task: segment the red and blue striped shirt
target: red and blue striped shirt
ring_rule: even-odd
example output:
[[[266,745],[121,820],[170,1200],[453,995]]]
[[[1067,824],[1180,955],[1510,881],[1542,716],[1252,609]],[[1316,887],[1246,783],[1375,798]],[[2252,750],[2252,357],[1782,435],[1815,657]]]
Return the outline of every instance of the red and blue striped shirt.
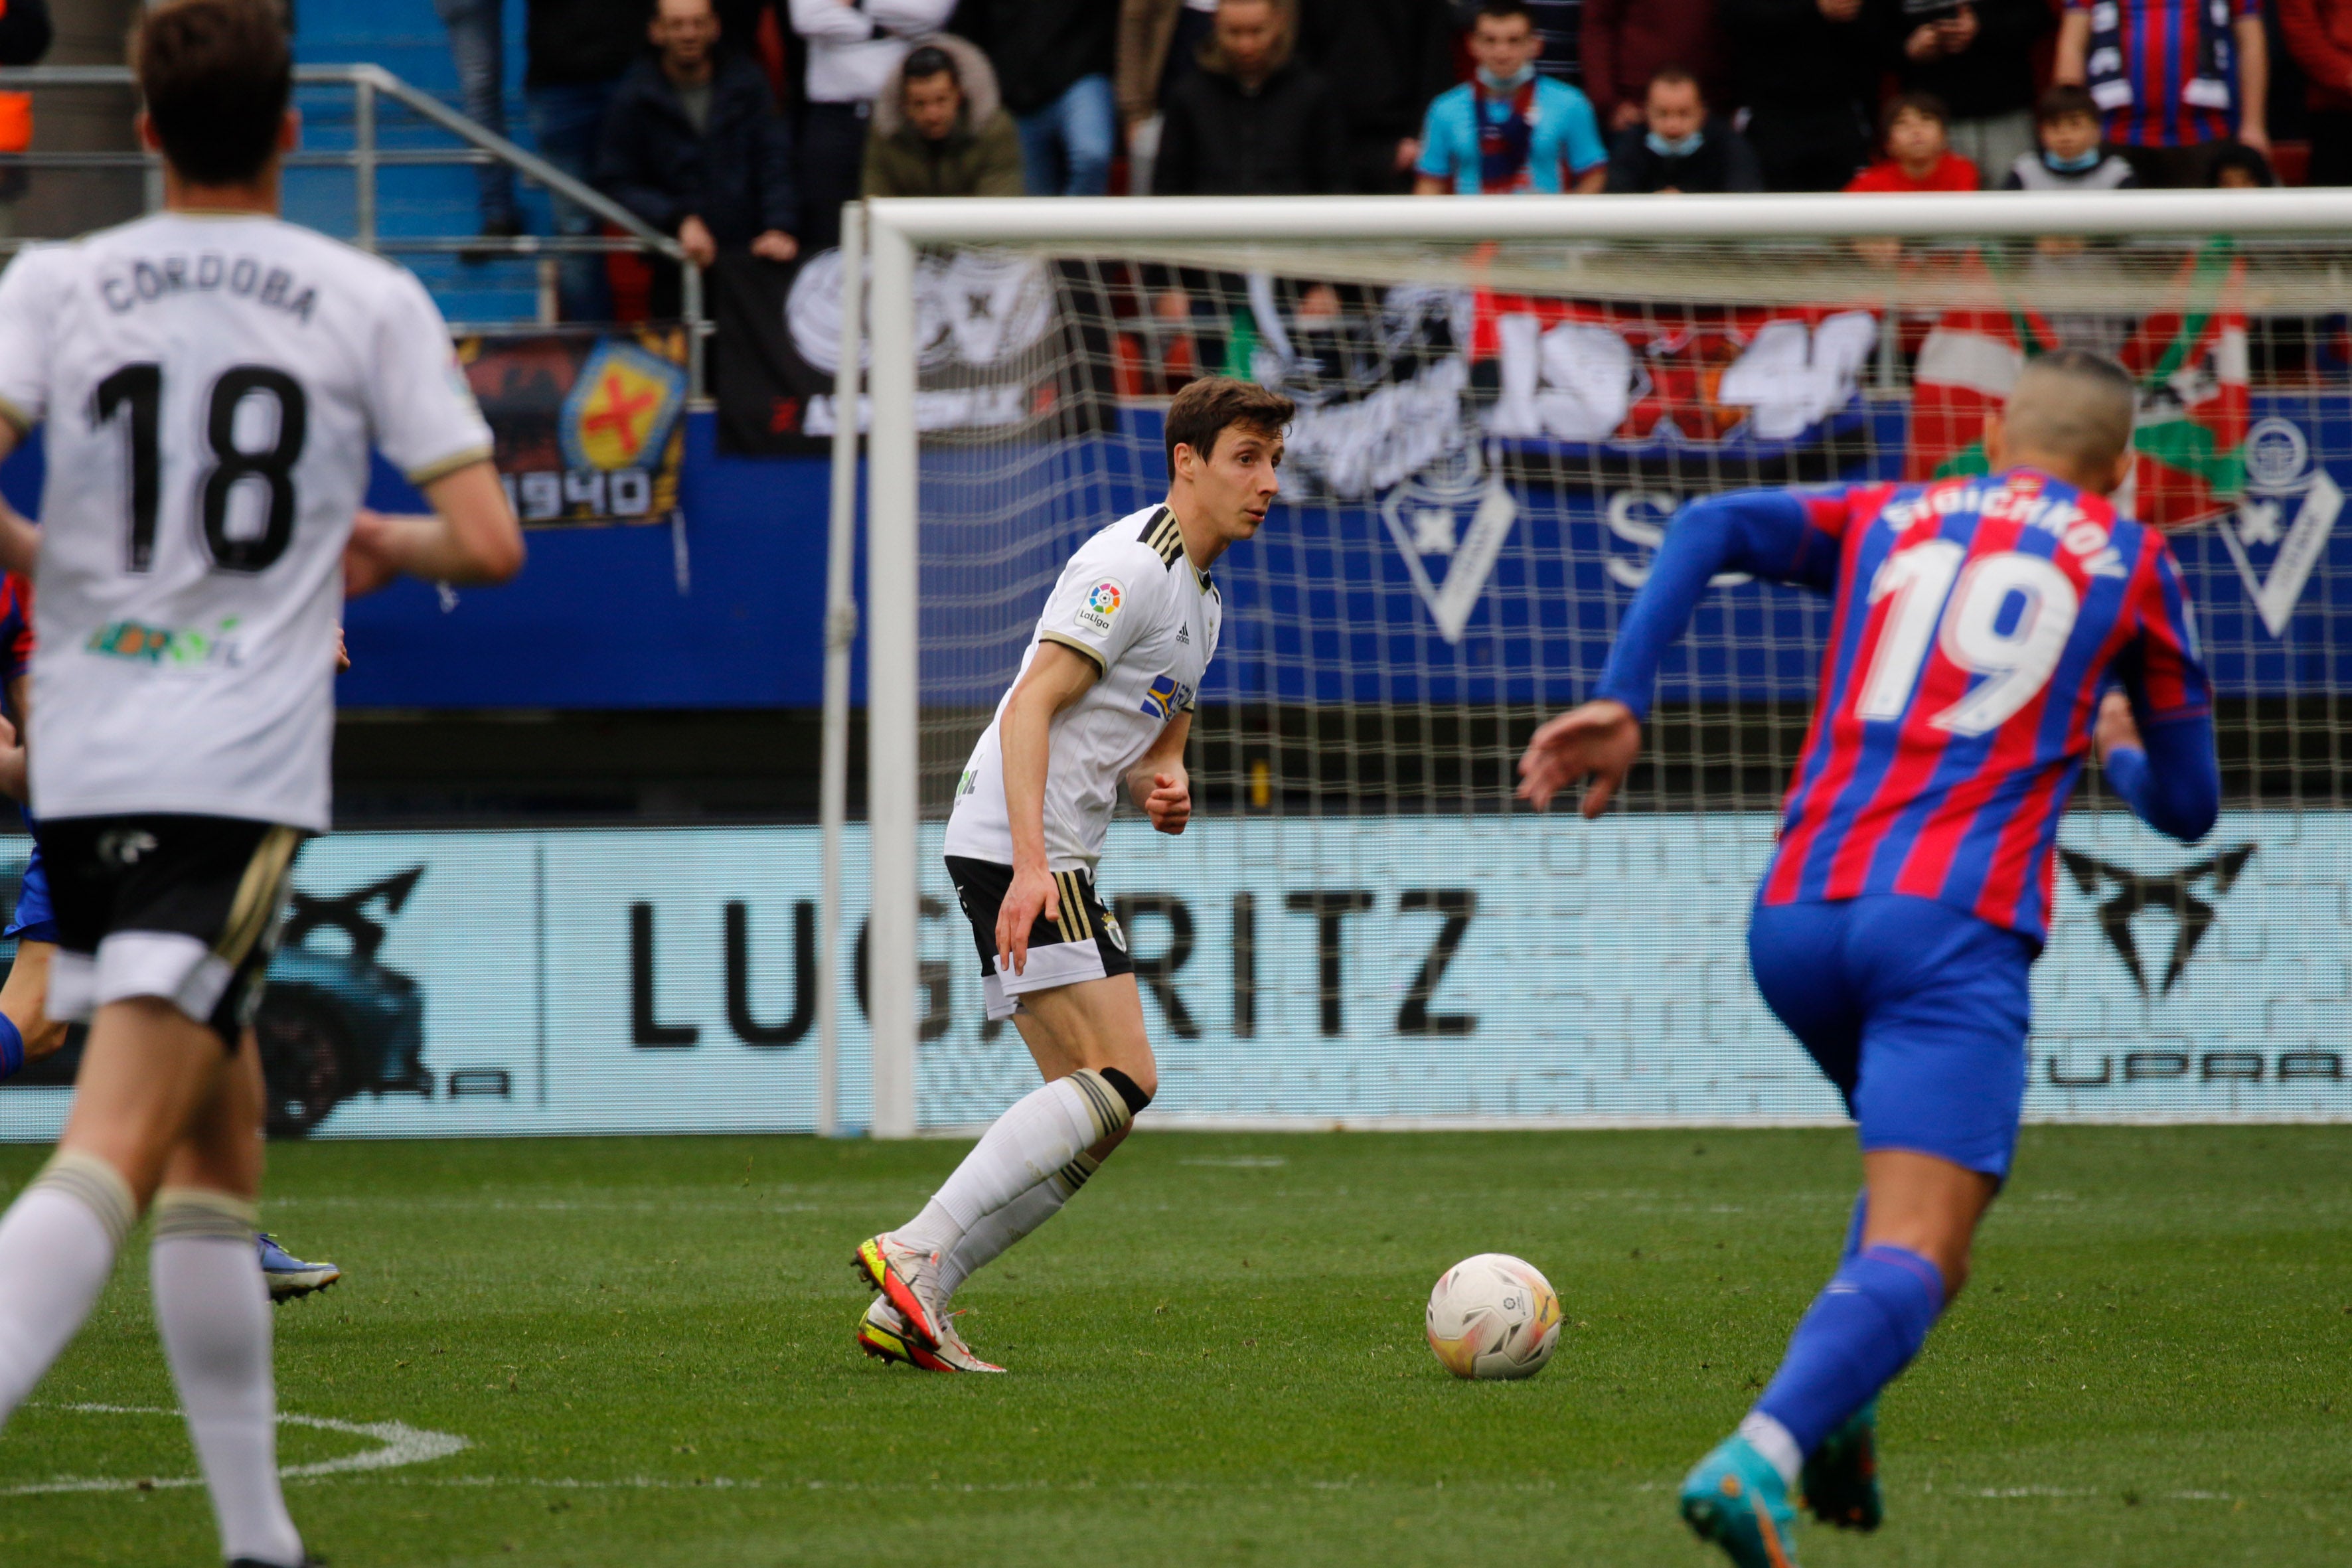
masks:
[[[2065,0],[2065,9],[2096,13],[2109,3],[2116,6],[2114,38],[2122,57],[2115,74],[2132,89],[2131,101],[2104,113],[2104,136],[2108,142],[2127,146],[2181,147],[2231,139],[2237,134],[2237,119],[2232,108],[2195,102],[2192,85],[2201,76],[2204,30],[2201,15],[2212,0]],[[2262,16],[2261,0],[2222,0],[2231,18]],[[2233,46],[2231,66],[2227,74],[2234,104],[2238,81]]]
[[[1902,893],[1951,904],[2040,942],[2047,936],[2056,828],[2089,752],[2101,692],[2120,679],[2144,728],[2193,721],[2209,738],[2211,692],[2177,564],[2162,538],[2096,498],[2032,469],[1992,477],[1736,495],[1700,504],[1728,514],[1727,542],[1674,574],[1703,586],[1706,572],[1727,566],[1825,591],[1835,602],[1811,726],[1783,808],[1779,845],[1759,896],[1768,905]],[[1689,613],[1654,572],[1655,608],[1636,602],[1597,693],[1644,712],[1658,656]]]

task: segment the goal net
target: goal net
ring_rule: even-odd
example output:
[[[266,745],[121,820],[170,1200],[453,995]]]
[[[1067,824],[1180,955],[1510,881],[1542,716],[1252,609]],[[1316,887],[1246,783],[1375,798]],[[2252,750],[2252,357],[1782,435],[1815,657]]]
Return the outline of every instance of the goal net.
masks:
[[[2352,661],[2352,546],[2336,528],[2352,475],[2352,345],[2344,314],[2352,201],[2310,192],[2113,197],[1489,202],[874,204],[871,572],[873,942],[864,973],[910,1007],[877,1006],[876,1127],[940,1129],[986,1121],[1035,1080],[1017,1033],[984,1024],[977,955],[939,857],[952,791],[1064,563],[1083,538],[1164,495],[1166,401],[1198,374],[1246,375],[1297,400],[1279,501],[1262,533],[1217,563],[1224,630],[1193,716],[1192,826],[1170,839],[1122,805],[1098,876],[1131,945],[1161,1077],[1155,1116],[1203,1124],[1453,1125],[1834,1119],[1836,1098],[1762,1005],[1747,972],[1746,919],[1809,711],[1827,619],[1816,595],[1730,577],[1715,584],[1665,670],[1642,767],[1601,821],[1515,805],[1514,763],[1536,722],[1584,698],[1680,504],[1738,487],[1926,479],[1980,468],[1982,424],[2026,359],[2063,344],[2115,355],[2142,387],[2129,510],[2171,532],[2218,684],[2226,811],[2206,842],[2184,847],[2142,828],[2088,776],[2062,830],[2051,945],[2037,970],[2029,1115],[2082,1119],[2332,1117],[2352,1114],[2346,925],[2352,879],[2339,715]]]

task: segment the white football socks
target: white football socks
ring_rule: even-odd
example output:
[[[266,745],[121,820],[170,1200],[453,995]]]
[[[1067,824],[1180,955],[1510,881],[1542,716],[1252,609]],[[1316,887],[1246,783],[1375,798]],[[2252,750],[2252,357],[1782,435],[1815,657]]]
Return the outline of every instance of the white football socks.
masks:
[[[194,1189],[170,1189],[160,1194],[155,1209],[151,1273],[153,1304],[161,1334],[216,1515],[224,1557],[293,1566],[304,1559],[301,1540],[285,1508],[278,1470],[269,1304],[256,1250],[254,1208],[227,1194]]]
[[[1006,1110],[914,1220],[898,1231],[898,1241],[946,1258],[978,1223],[1047,1179],[1085,1151],[1128,1125],[1132,1116],[1120,1093],[1096,1070],[1082,1070],[1042,1086]]]
[[[83,1323],[110,1276],[120,1245],[137,1216],[131,1190],[110,1163],[89,1155],[63,1151],[56,1155],[0,1217],[0,1425],[24,1401]]]
[[[1779,1471],[1786,1485],[1793,1489],[1798,1483],[1804,1458],[1793,1436],[1780,1420],[1758,1411],[1750,1411],[1738,1426],[1738,1434]]]
[[[1081,1152],[1069,1163],[972,1226],[955,1247],[942,1255],[939,1289],[940,1300],[950,1299],[963,1281],[1055,1215],[1102,1163],[1087,1152]]]

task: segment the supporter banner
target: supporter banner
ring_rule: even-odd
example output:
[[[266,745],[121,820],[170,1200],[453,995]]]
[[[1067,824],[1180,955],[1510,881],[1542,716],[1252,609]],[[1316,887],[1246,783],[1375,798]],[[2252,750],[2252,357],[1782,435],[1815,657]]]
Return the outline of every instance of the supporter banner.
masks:
[[[1829,1119],[1836,1100],[1754,996],[1742,940],[1749,900],[1772,836],[1766,816],[1202,822],[1173,841],[1126,821],[1115,826],[1101,878],[1132,947],[1162,1077],[1154,1116],[1339,1121]],[[819,837],[812,828],[342,835],[308,848],[261,1022],[280,1129],[341,1136],[808,1131],[813,1125]],[[2352,816],[2236,813],[2195,848],[2167,844],[2118,818],[2077,817],[2066,826],[2052,946],[2038,970],[2030,1114],[2053,1119],[2352,1117],[2352,987],[2341,949],[2342,910],[2352,883]],[[935,828],[925,852],[919,1113],[926,1127],[989,1120],[1035,1081],[1015,1032],[982,1024],[977,955],[938,859]],[[69,1054],[0,1089],[0,1138],[47,1140],[63,1121]],[[844,1120],[861,1125],[868,1106],[864,1016],[853,990],[845,1005]],[[864,840],[851,836],[847,885],[862,905]],[[853,973],[863,920],[852,908],[843,953]]]
[[[668,522],[677,509],[688,376],[683,331],[666,327],[598,336],[557,333],[474,337],[458,340],[458,356],[494,435],[496,461],[510,501],[525,525]]]
[[[746,256],[722,257],[708,273],[715,327],[712,383],[722,451],[756,457],[827,451],[837,422],[834,385],[841,343],[841,261],[838,250],[825,250],[797,265],[777,265]],[[972,250],[943,255],[926,251],[918,260],[916,282],[916,341],[923,387],[917,398],[918,425],[923,431],[1003,428],[1034,420],[1050,403],[1054,383],[1041,374],[1032,353],[1055,325],[1056,300],[1052,272],[1039,260],[991,251]],[[865,428],[871,408],[861,406],[858,427]]]
[[[1595,304],[1411,286],[1389,289],[1358,314],[1286,321],[1271,289],[1251,290],[1249,374],[1300,398],[1288,456],[1309,492],[1357,500],[1476,458],[1553,480],[1701,470],[1719,485],[1823,476],[1843,459],[1837,447],[1864,432],[1862,381],[1879,341],[1879,319],[1868,310],[1739,310],[1675,304]]]

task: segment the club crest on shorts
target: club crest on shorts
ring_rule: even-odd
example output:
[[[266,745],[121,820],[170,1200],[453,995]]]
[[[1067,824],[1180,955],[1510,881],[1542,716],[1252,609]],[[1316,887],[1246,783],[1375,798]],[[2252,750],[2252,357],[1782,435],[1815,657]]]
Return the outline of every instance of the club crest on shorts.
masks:
[[[1102,931],[1121,953],[1129,952],[1128,942],[1117,916],[1106,909],[1101,915],[1100,923]]]
[[[1101,579],[1088,590],[1073,617],[1075,624],[1082,629],[1102,636],[1109,635],[1113,619],[1125,601],[1126,586],[1117,579]]]

